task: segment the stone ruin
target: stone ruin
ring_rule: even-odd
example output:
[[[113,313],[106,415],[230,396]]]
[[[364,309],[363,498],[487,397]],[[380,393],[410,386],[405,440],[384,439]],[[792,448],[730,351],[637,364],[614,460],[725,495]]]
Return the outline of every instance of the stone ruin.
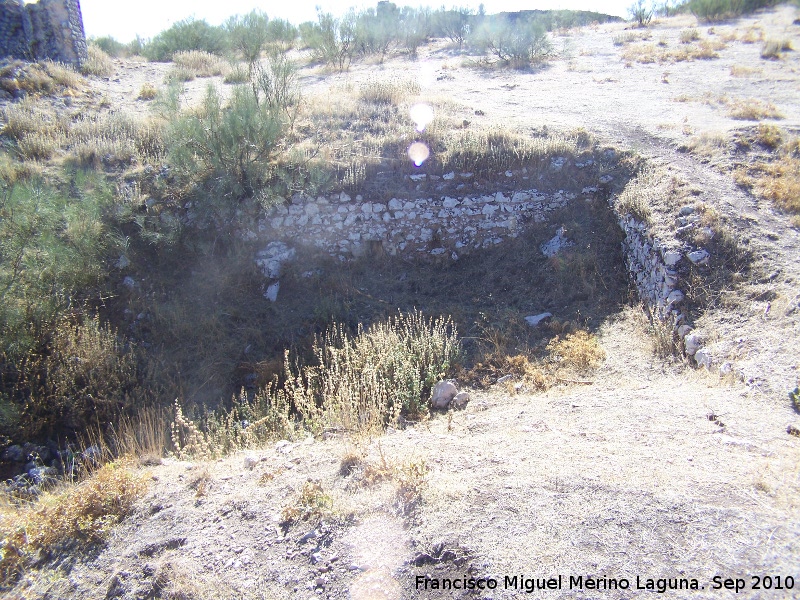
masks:
[[[26,60],[39,60],[48,59],[59,62],[80,66],[87,60],[87,47],[79,0],[40,0],[34,4],[25,4],[23,0],[0,0],[0,58],[9,57]]]

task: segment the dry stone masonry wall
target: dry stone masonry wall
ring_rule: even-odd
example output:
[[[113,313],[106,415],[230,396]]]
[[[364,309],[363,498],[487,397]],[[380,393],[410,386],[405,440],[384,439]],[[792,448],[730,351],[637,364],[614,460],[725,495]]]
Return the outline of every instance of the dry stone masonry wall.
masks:
[[[464,194],[470,187],[471,173],[450,174],[444,176],[455,184],[447,195],[421,198],[396,196],[385,203],[343,193],[313,198],[297,194],[288,202],[272,208],[258,224],[259,234],[250,231],[250,237],[285,241],[272,241],[258,255],[256,261],[268,280],[265,296],[272,301],[277,300],[283,264],[296,259],[295,249],[287,244],[312,246],[343,261],[378,252],[409,257],[441,257],[447,260],[457,260],[464,254],[494,246],[519,235],[528,223],[546,223],[554,211],[574,202],[589,201],[607,190],[614,178],[609,174],[599,175],[595,184],[576,191],[560,190],[546,194],[534,188],[501,191],[491,194]],[[629,215],[617,215],[625,236],[622,251],[632,281],[640,298],[656,317],[667,323],[685,344],[686,352],[702,363],[705,359],[701,343],[696,339],[685,311],[685,297],[681,287],[681,273],[688,264],[703,265],[710,257],[705,249],[686,250],[674,240],[664,241],[657,238],[646,224]],[[549,257],[574,244],[561,227],[552,239],[541,245],[540,252]],[[692,207],[683,207],[678,224],[691,225]],[[532,325],[537,324],[545,314],[529,318]],[[559,170],[569,159],[557,157]],[[613,209],[615,199],[611,195],[609,201]],[[586,163],[575,163],[581,170]],[[506,172],[508,177],[520,174]]]
[[[87,60],[87,48],[79,0],[41,0],[34,4],[24,4],[23,0],[0,0],[0,57],[10,57],[27,60],[38,60],[47,59],[75,65],[81,65]]]
[[[428,198],[421,199],[393,198],[386,202],[373,202],[359,195],[354,198],[345,193],[315,198],[295,196],[289,204],[274,207],[260,227],[271,230],[283,237],[301,240],[343,260],[361,256],[378,246],[389,255],[448,255],[455,260],[462,253],[495,245],[510,237],[516,237],[527,221],[542,222],[547,220],[549,213],[577,197],[574,193],[562,192],[547,195],[539,193],[535,188],[508,193],[498,192],[492,195]]]

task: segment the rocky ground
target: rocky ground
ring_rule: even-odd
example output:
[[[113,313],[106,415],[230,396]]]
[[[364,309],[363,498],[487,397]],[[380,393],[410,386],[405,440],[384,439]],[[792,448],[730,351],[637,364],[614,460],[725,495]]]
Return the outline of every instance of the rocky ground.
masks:
[[[771,101],[782,114],[781,128],[800,133],[799,52],[789,52],[778,62],[759,58],[760,45],[740,42],[746,31],[760,27],[769,38],[789,38],[800,48],[796,9],[783,8],[699,31],[706,38],[736,34],[714,60],[642,64],[625,60],[611,39],[623,33],[623,25],[599,26],[556,38],[567,56],[531,73],[471,68],[450,49],[430,48],[413,64],[401,58],[382,65],[354,65],[349,73],[328,75],[314,68],[303,72],[309,93],[382,74],[419,73],[431,94],[448,96],[468,107],[472,117],[530,130],[543,127],[583,127],[611,145],[636,151],[691,187],[696,198],[726,216],[734,233],[745,238],[755,261],[750,278],[694,320],[715,365],[732,364],[730,375],[655,357],[644,319],[631,308],[607,318],[597,333],[608,358],[590,382],[565,384],[542,394],[499,384],[488,391],[473,391],[466,409],[372,439],[324,439],[290,442],[208,463],[169,460],[147,468],[153,481],[134,515],[117,528],[108,545],[90,557],[63,557],[66,575],[57,574],[58,563],[43,571],[28,591],[43,598],[517,598],[649,598],[647,586],[697,586],[696,591],[666,590],[667,598],[800,598],[800,438],[787,434],[787,426],[799,424],[785,393],[797,383],[800,333],[800,236],[785,216],[739,189],[722,165],[684,150],[696,135],[725,134],[753,125],[730,118],[719,98]],[[134,98],[142,82],[159,78],[162,65],[119,63],[119,75],[95,84],[117,110],[143,109]],[[696,24],[691,17],[679,17],[651,26],[651,42],[678,46],[680,31]],[[495,590],[452,591],[432,589],[444,578],[499,581]],[[561,588],[524,593],[525,580],[561,577]],[[750,77],[731,77],[733,67],[748,67]],[[191,82],[193,94],[205,83]]]

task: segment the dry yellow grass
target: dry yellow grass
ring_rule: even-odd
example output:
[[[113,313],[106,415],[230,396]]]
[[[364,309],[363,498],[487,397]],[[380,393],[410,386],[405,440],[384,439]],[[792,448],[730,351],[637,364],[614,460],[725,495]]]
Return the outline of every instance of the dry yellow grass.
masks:
[[[670,49],[664,46],[652,44],[629,46],[622,53],[622,58],[629,62],[636,62],[646,64],[658,62],[663,63],[671,63],[698,60],[707,60],[719,58],[717,52],[727,46],[722,40],[701,40],[696,43],[685,42],[675,49]]]
[[[783,117],[772,103],[768,102],[764,102],[756,99],[740,99],[728,103],[728,114],[732,119],[741,120],[759,121],[763,119],[782,119]]]
[[[800,158],[786,156],[762,168],[764,175],[756,181],[755,188],[760,195],[771,200],[779,207],[788,212],[800,214]]]
[[[114,73],[114,66],[113,59],[95,44],[89,44],[87,51],[88,58],[81,68],[82,73],[86,75],[93,75],[103,77],[108,77]]]
[[[139,92],[138,99],[143,100],[151,100],[155,99],[158,93],[157,88],[153,84],[149,83],[144,83],[141,88]]]
[[[761,73],[761,69],[758,69],[742,65],[733,65],[730,69],[730,74],[732,77],[743,78],[747,78],[752,77]]]
[[[559,362],[562,366],[583,371],[598,366],[605,357],[605,352],[600,346],[597,337],[585,331],[578,331],[572,334],[567,334],[563,339],[557,336],[548,344],[547,349]]]
[[[229,68],[228,64],[221,58],[208,52],[193,50],[194,51],[178,52],[173,56],[173,61],[176,67],[191,73],[197,77],[208,77],[224,75],[228,72]]]
[[[0,558],[0,584],[6,584],[12,582],[31,565],[41,558],[54,555],[62,548],[89,545],[102,541],[113,526],[130,513],[136,500],[143,494],[146,488],[144,474],[132,471],[129,461],[119,461],[107,464],[96,471],[87,480],[75,485],[70,485],[51,493],[45,493],[30,504],[15,504],[6,500],[0,507],[0,538],[3,542]]]

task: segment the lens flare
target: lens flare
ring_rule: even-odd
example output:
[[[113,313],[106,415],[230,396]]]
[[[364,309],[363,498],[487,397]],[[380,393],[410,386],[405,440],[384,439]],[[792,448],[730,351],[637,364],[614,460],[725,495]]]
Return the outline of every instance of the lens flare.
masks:
[[[408,148],[408,155],[417,167],[421,166],[430,155],[430,151],[426,144],[419,142],[415,142]]]
[[[417,125],[416,129],[420,132],[424,131],[425,127],[434,119],[434,112],[432,107],[423,103],[414,104],[410,109],[410,115],[412,119]]]

